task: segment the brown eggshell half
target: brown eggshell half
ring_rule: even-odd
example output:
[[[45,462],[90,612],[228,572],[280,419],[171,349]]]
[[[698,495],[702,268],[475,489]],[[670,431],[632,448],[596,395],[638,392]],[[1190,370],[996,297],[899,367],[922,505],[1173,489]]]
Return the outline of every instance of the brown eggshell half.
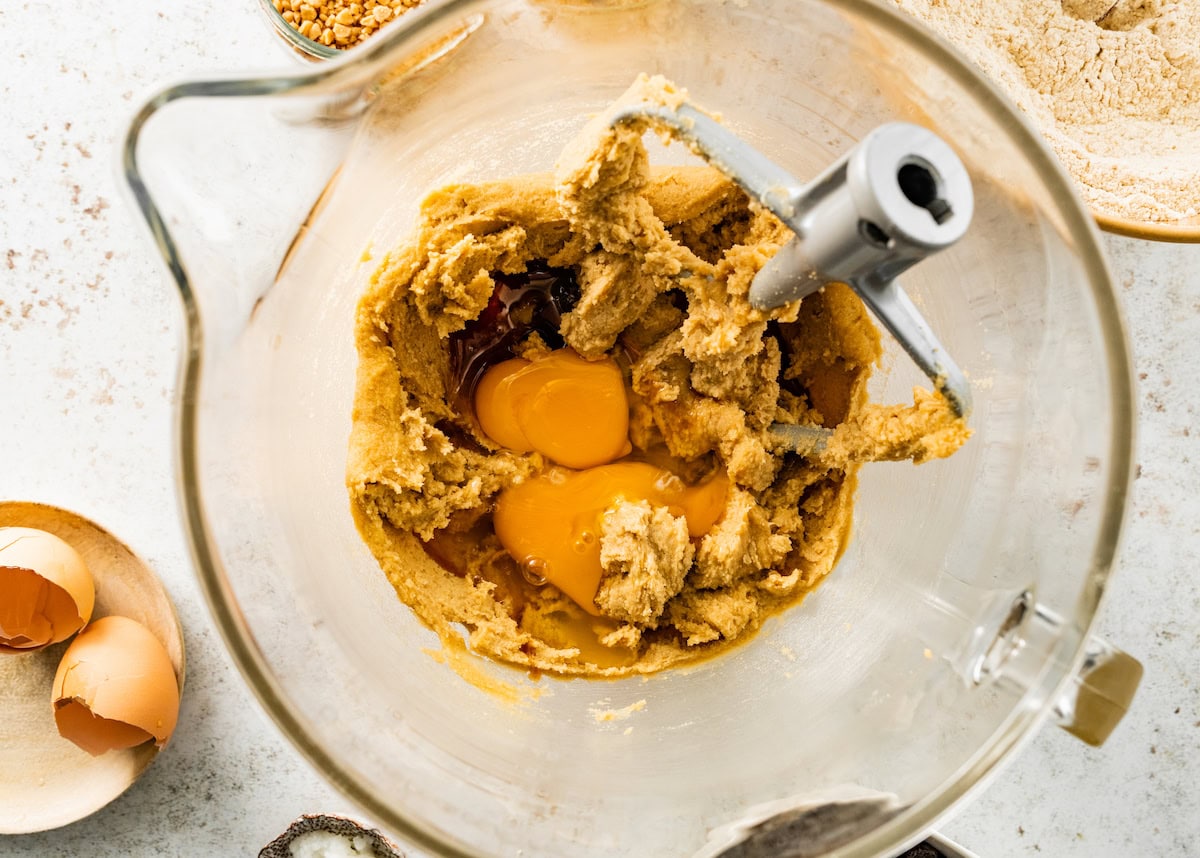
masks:
[[[59,734],[95,756],[110,750],[134,747],[152,739],[158,747],[164,746],[176,726],[180,697],[173,666],[165,649],[156,636],[138,622],[121,616],[104,617],[85,627],[65,651],[53,681],[52,703]]]
[[[65,640],[85,625],[92,615],[95,599],[95,585],[91,574],[79,553],[70,545],[58,537],[37,529],[21,527],[0,527],[0,653],[28,652]]]

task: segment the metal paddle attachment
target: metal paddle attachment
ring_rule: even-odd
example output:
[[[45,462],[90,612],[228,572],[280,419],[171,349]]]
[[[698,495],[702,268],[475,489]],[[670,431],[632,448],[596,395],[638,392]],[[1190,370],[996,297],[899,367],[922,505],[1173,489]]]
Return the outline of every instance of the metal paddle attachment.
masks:
[[[920,126],[899,122],[879,126],[813,181],[803,184],[706,114],[684,102],[676,106],[636,105],[614,115],[614,125],[644,117],[665,126],[787,225],[796,235],[757,273],[748,295],[753,306],[768,310],[805,297],[832,281],[848,283],[961,417],[968,415],[971,405],[968,381],[895,278],[921,260],[953,244],[964,234],[972,218],[974,201],[970,179],[960,159],[941,138]],[[780,430],[799,429],[792,443],[799,449],[821,444],[829,429],[779,426]]]

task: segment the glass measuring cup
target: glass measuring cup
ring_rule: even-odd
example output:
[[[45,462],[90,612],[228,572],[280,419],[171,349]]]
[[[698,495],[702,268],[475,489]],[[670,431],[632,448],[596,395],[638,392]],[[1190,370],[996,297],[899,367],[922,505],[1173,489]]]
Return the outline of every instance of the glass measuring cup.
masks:
[[[442,854],[701,854],[713,833],[854,787],[891,797],[844,830],[806,841],[807,854],[875,857],[912,842],[1051,714],[1089,740],[1102,740],[1136,685],[1136,662],[1087,636],[1111,565],[1129,477],[1132,415],[1128,360],[1112,288],[1093,225],[1044,147],[987,84],[940,44],[899,17],[864,0],[569,2],[450,0],[413,13],[341,60],[299,73],[192,82],[164,89],[137,115],[126,143],[125,174],[181,294],[186,326],[178,418],[180,494],[200,580],[231,653],[268,712],[317,768],[379,820],[412,842]],[[353,527],[343,478],[354,378],[353,307],[374,263],[412,229],[418,200],[434,186],[548,170],[564,142],[641,71],[666,73],[753,145],[801,178],[813,176],[878,123],[899,118],[927,126],[952,143],[971,173],[977,199],[974,227],[955,247],[907,274],[904,285],[972,380],[974,438],[954,459],[921,467],[882,465],[863,470],[852,543],[829,581],[801,605],[771,621],[754,640],[716,660],[650,678],[601,683],[537,681],[468,657],[476,685],[427,654],[438,642],[397,599]],[[871,392],[876,400],[901,400],[919,376],[893,345]],[[488,680],[515,689],[508,696],[479,690]],[[655,160],[686,159],[686,153],[663,148]]]

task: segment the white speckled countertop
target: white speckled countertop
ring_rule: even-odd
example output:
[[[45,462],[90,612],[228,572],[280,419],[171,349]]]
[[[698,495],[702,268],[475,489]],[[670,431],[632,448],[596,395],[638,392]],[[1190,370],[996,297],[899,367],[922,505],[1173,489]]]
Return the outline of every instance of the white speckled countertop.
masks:
[[[109,527],[145,557],[164,579],[185,625],[189,675],[179,730],[168,751],[130,791],[94,816],[59,831],[0,839],[0,856],[254,855],[300,813],[354,811],[304,763],[261,712],[227,658],[193,579],[176,509],[171,456],[172,400],[181,327],[175,296],[157,259],[117,192],[114,147],[137,96],[158,82],[200,72],[275,66],[292,62],[251,2],[152,6],[102,0],[64,14],[60,4],[6,0],[0,7],[0,33],[4,33],[0,150],[0,498],[36,500],[73,509]],[[1200,436],[1200,373],[1200,246],[1170,246],[1109,237],[1107,243],[1125,304],[1140,388],[1139,468],[1117,575],[1097,631],[1144,661],[1147,675],[1133,709],[1104,749],[1089,749],[1057,729],[1045,728],[1009,767],[941,829],[982,856],[1186,856],[1200,849],[1200,616]]]

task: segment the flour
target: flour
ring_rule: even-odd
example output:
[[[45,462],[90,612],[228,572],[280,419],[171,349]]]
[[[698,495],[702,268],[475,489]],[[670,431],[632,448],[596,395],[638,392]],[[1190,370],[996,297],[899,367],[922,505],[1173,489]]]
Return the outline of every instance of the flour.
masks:
[[[1112,217],[1164,222],[1200,215],[1200,0],[889,0],[939,32],[984,70],[1037,124],[1077,182],[1083,197],[1095,213]]]

